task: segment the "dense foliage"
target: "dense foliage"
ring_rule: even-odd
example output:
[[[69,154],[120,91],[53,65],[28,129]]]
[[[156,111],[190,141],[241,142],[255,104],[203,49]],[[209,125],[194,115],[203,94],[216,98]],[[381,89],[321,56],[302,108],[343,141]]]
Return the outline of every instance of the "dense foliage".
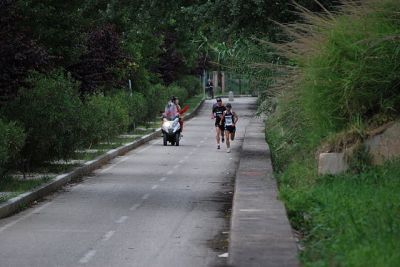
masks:
[[[397,213],[400,203],[398,178],[400,173],[398,160],[379,167],[368,166],[368,154],[363,150],[355,154],[358,158],[350,158],[350,172],[336,177],[318,176],[316,157],[322,148],[331,151],[341,151],[346,147],[363,141],[369,130],[400,117],[399,64],[400,2],[393,0],[368,0],[357,6],[352,2],[345,2],[338,14],[327,13],[318,15],[303,12],[304,21],[284,28],[293,38],[292,42],[277,46],[283,56],[290,59],[290,65],[282,66],[276,71],[282,75],[268,99],[274,99],[261,107],[271,108],[273,102],[277,103],[275,112],[270,113],[267,123],[267,139],[272,150],[274,165],[280,185],[281,196],[285,201],[293,226],[304,235],[303,242],[305,249],[301,256],[306,266],[397,266],[400,260],[397,252],[399,248],[400,219]]]
[[[81,102],[78,96],[77,89],[77,83],[73,81],[70,77],[64,77],[63,73],[59,71],[47,75],[35,73],[30,75],[29,82],[31,86],[30,90],[25,90],[13,101],[8,105],[6,113],[8,118],[19,122],[24,126],[27,136],[25,144],[22,151],[22,156],[28,163],[37,164],[47,160],[52,160],[66,158],[72,155],[75,149],[79,146],[81,133],[80,128],[80,116]]]
[[[399,211],[398,184],[399,169],[395,162],[380,168],[360,168],[336,178],[316,176],[315,154],[321,146],[349,136],[358,140],[363,138],[368,127],[379,125],[400,116],[399,53],[400,6],[397,0],[300,0],[296,1],[278,0],[136,0],[83,0],[0,0],[0,176],[11,168],[35,166],[51,161],[70,158],[77,149],[86,148],[100,142],[110,141],[119,134],[155,119],[171,95],[179,96],[181,102],[202,92],[198,77],[207,69],[228,71],[233,77],[245,79],[253,91],[259,92],[260,111],[268,115],[267,136],[280,186],[281,196],[285,201],[293,226],[303,234],[305,250],[301,257],[306,266],[398,266]],[[127,88],[129,79],[133,88]]]
[[[36,166],[45,162],[72,157],[76,149],[103,141],[111,140],[117,134],[133,129],[138,125],[155,119],[171,95],[179,96],[182,101],[201,92],[199,79],[187,75],[202,73],[202,67],[197,64],[204,55],[192,40],[197,28],[187,29],[189,17],[182,12],[181,7],[190,4],[183,1],[114,1],[90,0],[83,1],[35,0],[1,0],[0,5],[0,100],[1,112],[6,121],[12,122],[2,124],[3,142],[0,146],[1,154],[0,166],[2,170],[13,160],[15,166]],[[16,140],[9,139],[7,132],[20,130],[21,134],[16,134]],[[131,80],[132,90],[128,89],[128,80]]]
[[[22,127],[19,126],[14,123],[7,123],[0,119],[0,175],[3,175],[7,171],[10,166],[10,162],[19,159],[19,153],[24,143],[26,136],[24,132]]]

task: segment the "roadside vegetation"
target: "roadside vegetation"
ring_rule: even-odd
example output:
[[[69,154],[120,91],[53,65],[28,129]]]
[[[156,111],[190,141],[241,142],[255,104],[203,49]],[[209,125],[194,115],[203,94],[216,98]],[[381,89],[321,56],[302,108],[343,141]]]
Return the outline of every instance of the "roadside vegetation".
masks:
[[[155,120],[171,95],[179,96],[182,105],[188,104],[192,109],[202,98],[199,76],[206,70],[226,71],[235,80],[245,79],[250,92],[259,95],[259,113],[267,115],[266,137],[271,149],[275,173],[279,184],[280,196],[285,203],[292,225],[301,239],[301,261],[306,266],[400,266],[400,260],[400,172],[400,161],[387,162],[384,166],[371,166],[368,154],[361,146],[369,131],[400,118],[400,2],[396,0],[300,0],[295,3],[285,0],[250,1],[246,0],[155,1],[51,0],[0,0],[0,192],[0,200],[36,186],[57,174],[79,165],[79,160],[90,160],[107,150],[133,140],[157,127]],[[337,176],[318,176],[316,157],[320,151],[340,151],[352,145],[360,145],[351,162],[351,171]],[[14,174],[45,173],[50,174],[34,180],[10,177]]]
[[[194,31],[183,32],[183,27],[187,25],[188,17],[176,15],[179,3],[152,8],[147,1],[139,1],[121,6],[119,2],[97,1],[41,1],[9,0],[0,2],[0,133],[0,180],[12,173],[33,173],[54,162],[92,157],[76,151],[107,146],[115,146],[126,141],[116,141],[119,135],[137,133],[140,128],[149,128],[160,114],[169,98],[174,95],[180,98],[181,104],[201,94],[202,90],[198,74],[207,66],[207,59],[200,61],[203,52],[190,42]],[[162,17],[167,20],[160,23]]]
[[[104,123],[94,122],[103,127],[108,127],[106,131],[99,129],[93,132],[96,128],[92,125],[91,130],[87,132],[87,136],[81,136],[75,150],[69,150],[70,156],[66,157],[64,153],[58,160],[46,161],[39,161],[30,169],[24,171],[17,166],[13,165],[3,172],[3,176],[0,180],[0,203],[8,200],[22,193],[32,190],[37,187],[52,180],[59,174],[63,174],[83,165],[87,161],[92,160],[102,155],[111,149],[115,149],[139,139],[143,136],[151,133],[160,127],[160,121],[158,117],[154,117],[154,120],[150,121],[138,122],[135,127],[127,127],[116,130],[110,126],[113,123],[102,122]],[[203,93],[189,98],[182,103],[190,106],[189,112],[203,101]],[[129,109],[122,109],[121,114],[126,116]],[[44,148],[48,151],[53,151],[49,148]],[[13,160],[22,160],[17,157]],[[7,145],[13,145],[10,141]],[[99,134],[104,132],[105,136]],[[97,136],[94,140],[92,136]],[[11,153],[7,154],[11,157]],[[17,130],[22,131],[22,128]],[[11,128],[13,126],[7,125]],[[10,129],[8,133],[11,134]]]
[[[313,13],[299,7],[304,21],[282,27],[293,40],[288,43],[273,45],[287,61],[274,70],[277,79],[263,100],[261,107],[268,116],[266,124],[266,135],[272,151],[274,167],[279,184],[281,198],[285,201],[292,225],[299,233],[304,249],[301,254],[302,262],[307,266],[398,266],[400,262],[400,162],[394,161],[378,167],[371,167],[367,151],[361,148],[351,160],[351,171],[337,176],[317,176],[317,154],[323,149],[329,151],[341,151],[347,147],[362,143],[368,131],[400,117],[400,41],[400,2],[394,0],[370,1],[359,3],[344,0],[337,12]]]

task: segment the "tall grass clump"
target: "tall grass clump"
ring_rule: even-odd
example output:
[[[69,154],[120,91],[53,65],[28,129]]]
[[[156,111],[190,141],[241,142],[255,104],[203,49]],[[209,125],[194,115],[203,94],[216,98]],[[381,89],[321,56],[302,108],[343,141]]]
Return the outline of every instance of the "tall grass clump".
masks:
[[[351,139],[364,138],[366,130],[400,117],[400,0],[375,0],[355,1],[345,0],[336,11],[316,14],[297,6],[303,20],[299,23],[281,26],[291,37],[291,42],[273,45],[291,64],[287,66],[279,66],[279,75],[274,92],[276,107],[266,122],[266,137],[271,148],[273,161],[279,184],[280,194],[286,205],[293,227],[300,231],[305,249],[300,256],[305,266],[399,266],[400,219],[398,215],[400,200],[398,193],[400,189],[398,161],[376,168],[368,166],[368,157],[361,152],[362,162],[353,162],[354,170],[339,177],[318,176],[316,156],[324,144],[340,139],[341,144],[351,143]]]
[[[293,37],[293,41],[285,44],[273,45],[291,62],[295,62],[297,67],[290,66],[291,74],[296,73],[296,80],[290,79],[290,83],[283,87],[291,90],[281,90],[278,94],[279,107],[268,123],[271,135],[281,139],[276,146],[280,148],[288,144],[298,145],[303,152],[315,149],[325,140],[341,131],[345,131],[354,127],[355,123],[361,122],[365,124],[381,124],[400,116],[400,2],[392,0],[367,0],[360,4],[356,4],[351,1],[345,1],[337,13],[315,14],[299,7],[300,12],[303,16],[304,22],[291,25],[281,25]],[[284,165],[290,161],[290,157],[283,157],[278,160]]]
[[[317,140],[325,137],[331,133],[345,129],[358,118],[367,121],[372,120],[376,114],[384,114],[390,117],[398,115],[400,110],[400,2],[392,0],[368,0],[359,5],[347,0],[337,14],[317,15],[300,8],[304,18],[304,23],[299,23],[294,25],[284,26],[288,33],[295,37],[294,41],[280,47],[284,54],[298,63],[301,76],[300,84],[302,108],[306,115],[311,121]]]

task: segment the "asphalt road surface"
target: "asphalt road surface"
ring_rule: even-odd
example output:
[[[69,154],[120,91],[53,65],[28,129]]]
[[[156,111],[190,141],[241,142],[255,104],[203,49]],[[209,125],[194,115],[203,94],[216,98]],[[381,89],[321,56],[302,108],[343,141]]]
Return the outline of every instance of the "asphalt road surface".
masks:
[[[216,149],[214,124],[210,118],[212,101],[206,101],[198,116],[185,123],[181,146],[162,146],[162,140],[159,138],[115,160],[82,181],[68,186],[32,207],[14,216],[0,220],[0,266],[142,266],[146,267],[159,266],[223,266],[227,259],[217,256],[226,252],[229,227],[229,211],[232,195],[234,174],[238,164],[241,146],[246,126],[254,111],[255,98],[236,98],[233,103],[233,109],[239,116],[237,138],[232,145],[232,153],[226,153],[225,146],[220,150]]]

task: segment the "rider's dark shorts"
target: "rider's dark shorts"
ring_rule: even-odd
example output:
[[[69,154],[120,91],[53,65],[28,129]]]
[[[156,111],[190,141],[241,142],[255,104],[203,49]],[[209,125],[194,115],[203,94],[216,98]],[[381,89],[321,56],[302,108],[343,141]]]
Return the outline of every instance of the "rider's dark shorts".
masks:
[[[225,126],[225,131],[227,131],[231,133],[234,133],[236,131],[236,127],[234,126]]]

